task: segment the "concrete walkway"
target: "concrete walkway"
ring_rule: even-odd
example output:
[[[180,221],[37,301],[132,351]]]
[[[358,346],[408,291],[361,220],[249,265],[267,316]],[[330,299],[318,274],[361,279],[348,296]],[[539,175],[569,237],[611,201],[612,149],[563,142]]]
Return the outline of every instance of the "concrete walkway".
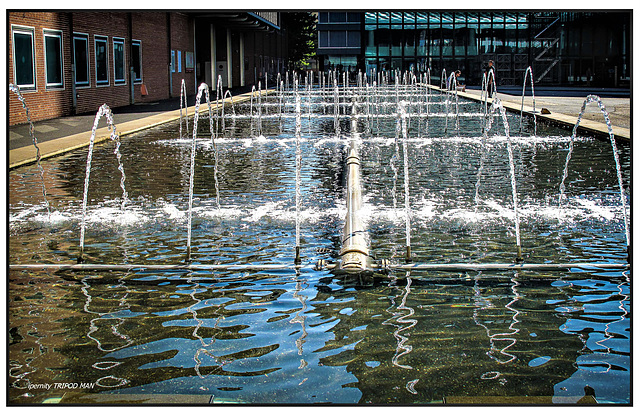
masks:
[[[582,97],[554,96],[535,96],[535,110],[539,118],[554,122],[560,125],[573,127],[576,123],[583,104],[587,96]],[[630,142],[631,136],[630,126],[631,120],[630,98],[600,98],[609,114],[613,132],[617,139]],[[608,137],[608,130],[604,117],[596,103],[589,103],[586,108],[579,127],[582,131],[586,131]],[[522,101],[522,95],[512,95],[498,92],[497,97],[503,102],[503,106],[508,110],[514,112],[520,112]],[[468,89],[464,92],[458,92],[459,96],[482,102],[480,90]],[[533,113],[533,104],[532,97],[525,96],[523,111]],[[539,114],[544,107],[551,113],[549,114]]]
[[[88,146],[96,113],[57,118],[34,123],[34,133],[38,143],[41,159],[63,154],[70,151]],[[174,98],[152,103],[134,105],[113,109],[113,117],[117,133],[121,137],[169,122],[180,119],[180,98]],[[28,124],[22,124],[9,127],[9,165],[10,169],[34,163],[36,159],[36,151],[31,138]],[[110,133],[105,119],[101,119],[95,137],[95,144],[110,139]],[[250,100],[252,93],[245,93],[223,100],[225,104],[238,103]],[[194,116],[195,96],[190,96],[186,99],[190,105],[187,109],[183,108],[183,115]],[[199,109],[201,113],[208,110],[207,104],[202,102]],[[263,90],[262,93],[273,92]]]
[[[47,158],[88,146],[96,113],[58,118],[34,123],[35,134],[40,150],[41,158]],[[178,97],[172,99],[151,103],[135,105],[113,109],[114,121],[118,133],[121,137],[168,122],[178,120],[180,116],[180,102]],[[572,128],[575,124],[585,97],[544,96],[536,98],[536,113],[546,107],[552,114],[538,114],[538,118],[542,118]],[[28,123],[9,127],[9,169],[36,162],[36,152],[29,134]],[[630,98],[602,98],[611,119],[615,136],[622,141],[630,141],[631,135]],[[581,122],[581,129],[607,137],[608,131],[597,104],[589,104]],[[520,112],[521,97],[498,92],[498,97],[502,100],[505,108],[514,112]],[[107,140],[109,136],[105,120],[101,119],[96,135],[95,143]],[[465,92],[460,92],[459,96],[481,102],[479,90],[469,89]],[[252,97],[249,92],[232,97],[234,103],[246,101]],[[187,100],[191,106],[187,109],[190,116],[194,114],[193,106],[196,96],[189,96]],[[533,112],[531,97],[526,97],[524,111]],[[208,110],[204,102],[200,107],[201,112]],[[227,98],[226,103],[231,103]]]

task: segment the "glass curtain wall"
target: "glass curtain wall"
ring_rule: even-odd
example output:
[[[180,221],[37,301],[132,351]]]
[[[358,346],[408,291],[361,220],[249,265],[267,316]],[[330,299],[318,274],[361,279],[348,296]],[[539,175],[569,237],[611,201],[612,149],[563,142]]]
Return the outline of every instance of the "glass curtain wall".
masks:
[[[631,24],[629,12],[561,12],[480,11],[474,12],[444,11],[433,12],[423,11],[399,12],[380,11],[364,13],[364,31],[362,37],[366,72],[399,69],[421,71],[431,68],[432,83],[438,83],[443,70],[462,70],[462,81],[469,85],[479,85],[488,60],[494,60],[498,85],[521,85],[528,66],[532,67],[536,83],[549,84],[618,86],[630,83],[630,64]]]
[[[505,82],[511,82],[517,71],[525,71],[528,58],[529,42],[529,13],[521,12],[381,12],[365,12],[364,36],[365,64],[367,72],[371,73],[374,68],[378,70],[418,70],[423,71],[430,67],[433,79],[438,82],[443,68],[449,71],[459,69],[463,72],[463,78],[470,83],[480,83],[484,64],[490,59],[496,61],[497,70]]]

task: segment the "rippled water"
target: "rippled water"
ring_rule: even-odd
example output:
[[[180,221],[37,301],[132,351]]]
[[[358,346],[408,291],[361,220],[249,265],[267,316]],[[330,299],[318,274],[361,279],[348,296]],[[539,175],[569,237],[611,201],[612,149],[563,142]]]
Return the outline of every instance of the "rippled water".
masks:
[[[525,395],[559,403],[574,403],[588,395],[600,402],[630,402],[630,280],[628,271],[577,270],[562,272],[397,272],[353,276],[310,269],[318,259],[336,260],[345,211],[343,173],[346,139],[351,133],[348,115],[341,120],[342,138],[335,138],[332,94],[328,105],[311,104],[312,116],[302,115],[302,268],[265,271],[207,271],[51,272],[10,270],[9,278],[9,398],[11,403],[35,403],[62,397],[62,402],[143,400],[146,394],[162,395],[159,400],[266,403],[369,403],[486,402],[508,396],[512,402],[526,402]],[[512,262],[515,256],[515,234],[505,130],[496,118],[482,159],[480,105],[461,103],[460,131],[445,115],[441,97],[433,96],[428,121],[412,113],[408,143],[412,248],[415,262]],[[197,146],[191,260],[201,264],[293,263],[295,240],[295,143],[293,109],[289,102],[281,127],[275,98],[263,110],[262,128],[248,117],[248,107],[237,107],[238,116],[225,120],[226,132],[217,139],[220,206],[217,210],[214,177],[214,151],[206,118],[200,120]],[[609,144],[583,135],[576,141],[567,179],[567,202],[560,210],[556,203],[571,132],[539,124],[536,137],[528,123],[524,135],[512,135],[519,195],[522,244],[526,263],[625,262],[626,246],[613,156]],[[88,263],[133,264],[181,264],[185,260],[191,139],[179,139],[177,122],[124,138],[120,147],[130,203],[121,211],[120,173],[110,144],[95,147],[89,192],[85,255]],[[25,167],[9,173],[9,263],[74,263],[78,253],[86,149],[42,163],[52,218],[47,218],[37,167]],[[401,154],[396,157],[395,118],[368,118],[362,106],[357,127],[362,136],[363,214],[375,257],[401,261],[404,256],[404,179]],[[627,194],[631,151],[620,146]],[[484,161],[478,203],[474,202],[480,161]],[[394,105],[379,102],[375,112],[394,113]],[[511,130],[519,130],[519,115],[509,115]]]

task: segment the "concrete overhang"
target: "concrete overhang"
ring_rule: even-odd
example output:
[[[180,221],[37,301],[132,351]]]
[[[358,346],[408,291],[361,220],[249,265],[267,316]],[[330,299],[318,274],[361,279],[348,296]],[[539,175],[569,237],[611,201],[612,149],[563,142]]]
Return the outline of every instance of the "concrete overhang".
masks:
[[[249,31],[272,31],[280,30],[279,26],[260,16],[252,12],[233,12],[214,11],[210,12],[197,12],[191,13],[193,17],[199,20],[209,21],[217,26]]]

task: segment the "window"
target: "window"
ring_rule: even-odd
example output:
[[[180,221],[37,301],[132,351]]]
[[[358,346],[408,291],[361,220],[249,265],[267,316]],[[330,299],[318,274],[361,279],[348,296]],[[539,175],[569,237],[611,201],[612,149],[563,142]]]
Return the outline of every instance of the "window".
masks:
[[[23,89],[35,89],[35,75],[34,56],[33,29],[29,28],[21,28],[15,27],[13,30],[13,44],[14,66],[14,80],[16,85]]]
[[[63,88],[63,83],[62,36],[61,31],[44,30],[44,37],[45,61],[45,68],[46,88]]]
[[[107,50],[108,38],[100,36],[95,36],[94,42],[95,52],[96,81],[96,85],[108,85],[109,83],[108,51]]]
[[[89,86],[89,68],[88,35],[74,33],[73,43],[74,45],[74,54],[75,76],[75,84],[78,86]]]
[[[182,72],[182,63],[181,50],[178,50],[177,55],[177,72],[180,73]]]
[[[345,47],[346,45],[346,31],[332,31],[330,32],[329,41],[329,46],[332,47]]]
[[[320,32],[319,30],[319,47],[324,48],[329,47],[328,36],[328,31],[321,30]]]
[[[126,81],[125,72],[126,74],[125,63],[124,39],[118,38],[113,38],[113,50],[114,72],[114,80],[115,84],[124,84]]]
[[[355,12],[348,12],[347,15],[347,21],[350,22],[358,22],[358,24],[361,20],[361,13]]]
[[[176,67],[175,54],[175,50],[171,50],[171,72],[174,73],[176,72]],[[219,53],[218,55],[220,55]]]
[[[347,13],[343,12],[330,12],[329,15],[329,22],[335,23],[342,22],[346,22],[346,19]]]
[[[141,59],[142,61],[141,40],[132,40],[132,63],[134,75],[134,81],[138,83],[142,82],[142,68]]]
[[[347,47],[355,48],[359,48],[360,46],[361,33],[358,31],[348,31],[347,34]]]

